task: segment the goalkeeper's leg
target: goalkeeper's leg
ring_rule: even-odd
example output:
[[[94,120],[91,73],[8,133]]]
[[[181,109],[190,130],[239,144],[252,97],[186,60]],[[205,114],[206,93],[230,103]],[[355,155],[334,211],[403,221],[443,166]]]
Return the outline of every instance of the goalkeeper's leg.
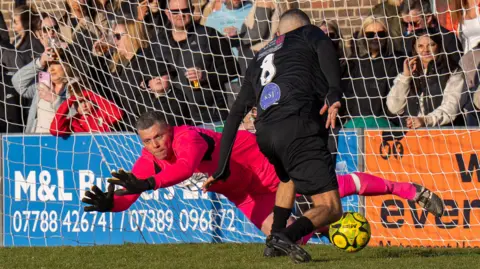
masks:
[[[415,183],[395,182],[365,173],[356,172],[348,175],[337,176],[339,187],[340,197],[351,196],[349,195],[358,194],[364,196],[374,196],[392,194],[402,198],[417,202],[420,206],[436,216],[443,216],[444,206],[442,199],[436,194],[426,188],[425,187]]]

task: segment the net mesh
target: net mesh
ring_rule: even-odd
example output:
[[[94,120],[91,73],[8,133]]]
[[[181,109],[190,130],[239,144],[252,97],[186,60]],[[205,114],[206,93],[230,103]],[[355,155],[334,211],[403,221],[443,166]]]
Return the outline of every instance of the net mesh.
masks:
[[[106,179],[112,170],[120,168],[130,169],[141,154],[142,144],[134,132],[136,119],[144,112],[152,110],[163,111],[171,125],[189,124],[220,131],[239,90],[249,60],[274,37],[281,14],[290,8],[300,8],[308,12],[314,23],[328,34],[337,49],[343,73],[342,85],[346,93],[338,123],[344,130],[332,132],[331,146],[336,155],[338,174],[366,171],[393,181],[417,182],[444,197],[447,209],[446,216],[440,219],[426,214],[414,203],[392,196],[343,198],[344,210],[363,212],[372,225],[372,245],[458,246],[478,246],[475,233],[478,228],[478,159],[476,153],[476,131],[465,126],[478,126],[478,116],[474,105],[478,63],[472,31],[472,21],[464,20],[461,34],[458,28],[459,14],[469,13],[472,8],[440,1],[410,1],[397,8],[394,1],[257,1],[253,2],[195,1],[192,6],[168,6],[166,1],[95,1],[91,0],[37,1],[27,2],[36,10],[17,8],[9,1],[0,5],[6,24],[0,28],[3,97],[0,108],[2,140],[3,164],[0,238],[5,246],[82,245],[137,243],[225,242],[264,242],[264,235],[225,197],[180,185],[145,194],[129,209],[121,213],[85,213],[81,201],[84,191],[94,184],[106,191]],[[419,43],[423,34],[413,28],[422,28],[426,22],[440,32],[430,33],[431,39],[439,44],[432,71],[426,65],[423,76],[419,73],[421,57],[410,66],[414,80],[403,80],[405,54],[419,54],[412,40]],[[93,109],[102,120],[68,121],[80,109]],[[73,97],[90,99],[91,107],[63,105]],[[253,114],[248,114],[240,128],[254,132]],[[312,205],[306,198],[297,204],[297,217]],[[429,130],[401,132],[416,124],[430,126]],[[422,121],[408,120],[408,115],[434,115]],[[188,23],[187,35],[169,29]],[[42,52],[49,46],[59,58],[51,59]],[[190,181],[201,183],[207,175],[195,174]],[[76,133],[65,139],[49,134]],[[420,8],[426,15],[416,15],[409,10]],[[93,96],[85,96],[84,89],[92,90]],[[311,242],[327,242],[315,237]],[[432,129],[441,125],[454,128]],[[411,88],[411,94],[399,94]],[[41,83],[53,86],[43,89]],[[460,52],[465,54],[460,62]]]

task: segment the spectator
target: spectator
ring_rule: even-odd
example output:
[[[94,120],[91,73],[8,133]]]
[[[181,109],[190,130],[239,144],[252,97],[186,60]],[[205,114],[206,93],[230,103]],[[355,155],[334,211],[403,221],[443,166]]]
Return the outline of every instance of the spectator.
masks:
[[[442,34],[438,32],[434,35],[435,29],[429,29],[422,31],[416,31],[417,37],[414,39],[413,46],[414,57],[409,58],[404,61],[403,73],[399,74],[395,79],[393,87],[387,97],[387,107],[391,113],[401,116],[403,126],[410,128],[414,128],[440,126],[451,124],[457,126],[462,124],[463,117],[457,117],[466,100],[465,83],[463,72],[458,69],[455,61],[448,61],[449,56],[442,47]]]
[[[252,133],[255,133],[256,130],[254,124],[255,118],[256,120],[257,112],[256,107],[253,107],[251,111],[244,117],[242,124],[240,124],[239,129],[240,130],[246,130]]]
[[[462,45],[454,32],[451,32],[441,26],[434,15],[432,9],[430,2],[427,0],[412,0],[408,1],[404,1],[400,8],[404,24],[406,24],[405,43],[407,51],[407,55],[412,56],[413,40],[415,40],[416,32],[430,29],[435,31],[437,33],[441,33],[442,37],[442,46],[450,56],[449,58],[457,63],[458,63],[461,57]]]
[[[39,39],[44,48],[48,47],[53,44],[54,46],[62,49],[66,48],[66,44],[61,44],[63,43],[61,38],[59,35],[60,31],[60,27],[56,18],[46,13],[42,13],[41,16],[42,17],[41,30],[39,35]]]
[[[392,55],[392,51],[391,42],[388,42],[388,34],[386,25],[386,21],[382,18],[377,18],[370,16],[365,19],[358,36],[359,57],[349,59],[344,70],[342,83],[345,90],[345,107],[347,116],[351,118],[344,127],[346,128],[391,127],[387,118],[388,114],[388,110],[385,105],[386,98],[393,84],[393,80],[397,75],[401,67],[402,61]]]
[[[163,31],[164,25],[168,20],[164,12],[163,12],[166,8],[166,1],[152,0],[144,0],[139,3],[138,7],[137,16],[138,20],[143,21],[147,28],[147,32],[149,37],[154,36],[157,31]],[[161,29],[155,29],[159,27]]]
[[[78,46],[77,49],[83,48],[87,51],[91,50],[95,39],[101,38],[108,30],[108,24],[107,17],[104,15],[102,10],[96,7],[94,0],[66,0],[65,5],[66,12],[63,16],[60,21],[61,35],[63,39],[69,43],[73,43]]]
[[[222,5],[220,9],[209,14],[206,20],[204,25],[212,28],[223,34],[226,37],[231,38],[230,42],[234,44],[230,45],[235,48],[233,52],[238,57],[238,49],[236,49],[239,45],[239,36],[241,33],[242,26],[247,16],[252,8],[252,3],[248,1],[238,0],[226,0]]]
[[[236,61],[231,51],[228,41],[212,28],[202,26],[192,22],[192,14],[193,6],[186,0],[170,0],[166,14],[173,28],[159,38],[161,46],[157,46],[154,55],[161,55],[168,64],[175,67],[177,76],[173,82],[170,76],[170,84],[184,93],[190,112],[195,124],[208,128],[214,128],[222,125],[228,114],[225,97],[225,84],[238,77]]]
[[[73,79],[73,74],[65,54],[56,54],[52,48],[46,48],[44,53],[41,56],[22,68],[13,76],[12,80],[15,90],[23,97],[32,100],[28,115],[27,123],[25,133],[49,133],[51,123],[60,104],[70,96],[66,90],[69,80]],[[37,75],[47,67],[47,70],[50,77],[50,86],[37,81]]]
[[[454,0],[449,3],[451,10],[453,10],[452,17],[454,21],[458,22],[458,27],[460,35],[464,49],[464,54],[471,50],[480,42],[480,29],[479,4],[476,0]]]
[[[399,52],[405,54],[406,51],[405,46],[403,39],[403,26],[401,17],[401,13],[399,12],[399,8],[404,1],[405,0],[388,0],[374,6],[372,10],[372,15],[377,18],[379,17],[387,19],[388,33],[393,43],[393,52]]]
[[[480,92],[478,88],[480,84],[480,78],[478,73],[480,66],[480,44],[479,44],[471,50],[465,53],[461,59],[459,64],[464,73],[466,82],[467,88],[469,92],[468,96],[470,97],[465,106],[464,111],[466,115],[466,122],[467,126],[480,126]]]
[[[278,22],[282,5],[278,4],[271,0],[265,0],[255,1],[252,6],[250,2],[238,0],[228,0],[223,3],[217,11],[212,7],[219,2],[211,0],[205,9],[213,9],[213,13],[207,13],[201,24],[214,28],[228,38],[233,52],[237,57],[240,68],[240,74],[244,75],[246,71],[249,61],[253,58],[255,53],[265,46],[269,40],[273,37],[274,31],[272,31]],[[235,97],[241,89],[240,80],[236,79],[227,84],[227,89],[229,93],[227,97],[229,108],[234,103]]]
[[[124,110],[125,114],[122,123],[121,130],[134,131],[135,122],[139,116],[149,110],[155,109],[164,112],[169,123],[173,125],[178,125],[190,123],[184,119],[189,117],[182,98],[183,94],[171,88],[170,77],[176,77],[175,71],[170,73],[165,63],[160,59],[155,60],[151,50],[147,43],[144,28],[141,22],[132,20],[119,20],[113,30],[115,41],[115,50],[112,56],[106,54],[107,60],[103,69],[110,73],[108,84],[106,88],[107,98],[113,100]],[[94,46],[95,53],[100,54],[106,52],[101,48],[102,43],[99,40]]]
[[[55,136],[67,136],[73,133],[86,132],[109,132],[112,130],[112,126],[118,122],[122,117],[122,111],[113,103],[89,90],[82,90],[79,82],[70,84],[69,89],[70,93],[70,97],[60,105],[50,126],[50,133]],[[77,113],[72,117],[67,117],[73,106]]]
[[[7,68],[9,72],[14,72],[31,62],[33,58],[41,55],[44,49],[38,38],[34,35],[40,28],[41,22],[40,17],[36,10],[32,7],[27,6],[20,6],[14,9],[13,16],[13,30],[15,34],[15,39],[13,45],[6,42],[2,43],[0,47],[0,55],[3,66]]]
[[[337,55],[340,61],[340,65],[343,70],[346,66],[346,61],[348,57],[349,59],[350,54],[344,43],[344,40],[340,32],[339,26],[335,20],[329,20],[321,22],[320,27],[319,27],[332,41],[337,52]]]
[[[8,31],[0,31],[3,35],[0,39],[0,60],[1,64],[0,93],[0,132],[5,133],[11,133],[22,132],[24,128],[24,121],[26,118],[22,107],[27,107],[28,103],[24,101],[13,87],[11,79],[16,71],[32,61],[33,57],[41,55],[44,49],[42,45],[35,34],[38,33],[40,20],[39,15],[35,9],[22,5],[14,9],[13,18],[13,30],[15,34],[15,39],[13,44],[9,43]],[[0,28],[6,27],[0,25]]]
[[[10,40],[7,26],[4,19],[3,13],[0,10],[0,44],[6,43],[10,43]]]

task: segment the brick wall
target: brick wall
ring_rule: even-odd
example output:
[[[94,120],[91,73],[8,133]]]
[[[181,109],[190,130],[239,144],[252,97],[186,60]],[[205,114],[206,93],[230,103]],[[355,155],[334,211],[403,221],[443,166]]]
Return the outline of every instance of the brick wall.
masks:
[[[352,32],[357,31],[361,23],[360,18],[363,16],[367,16],[371,9],[371,7],[382,1],[378,0],[315,0],[311,1],[303,0],[289,0],[289,6],[293,8],[300,8],[307,12],[312,19],[316,22],[319,22],[323,19],[336,19],[339,24],[343,35],[348,38]],[[63,0],[32,0],[28,3],[33,3],[42,10],[46,10],[60,13],[63,8]],[[14,0],[0,0],[0,9],[3,13],[9,26],[11,21],[11,11],[13,10]]]
[[[352,33],[359,29],[361,22],[361,18],[369,15],[373,6],[381,2],[380,0],[321,0],[311,1],[299,0],[295,1],[297,6],[308,13],[311,18],[316,22],[320,22],[324,19],[335,19],[339,25],[342,35],[347,38],[352,35]]]

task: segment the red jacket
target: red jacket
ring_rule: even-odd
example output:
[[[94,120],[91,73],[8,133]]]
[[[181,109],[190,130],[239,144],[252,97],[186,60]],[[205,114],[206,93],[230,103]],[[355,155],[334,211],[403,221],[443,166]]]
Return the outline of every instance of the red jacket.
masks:
[[[70,97],[67,101],[63,102],[57,111],[55,117],[50,126],[50,133],[55,136],[61,136],[68,135],[72,133],[83,132],[111,132],[110,126],[114,124],[122,118],[123,112],[115,104],[100,96],[88,90],[83,90],[82,92],[85,99],[93,102],[92,113],[88,115],[82,115],[78,113],[71,118],[68,118],[68,113],[71,106],[75,103],[77,98],[74,96]]]

